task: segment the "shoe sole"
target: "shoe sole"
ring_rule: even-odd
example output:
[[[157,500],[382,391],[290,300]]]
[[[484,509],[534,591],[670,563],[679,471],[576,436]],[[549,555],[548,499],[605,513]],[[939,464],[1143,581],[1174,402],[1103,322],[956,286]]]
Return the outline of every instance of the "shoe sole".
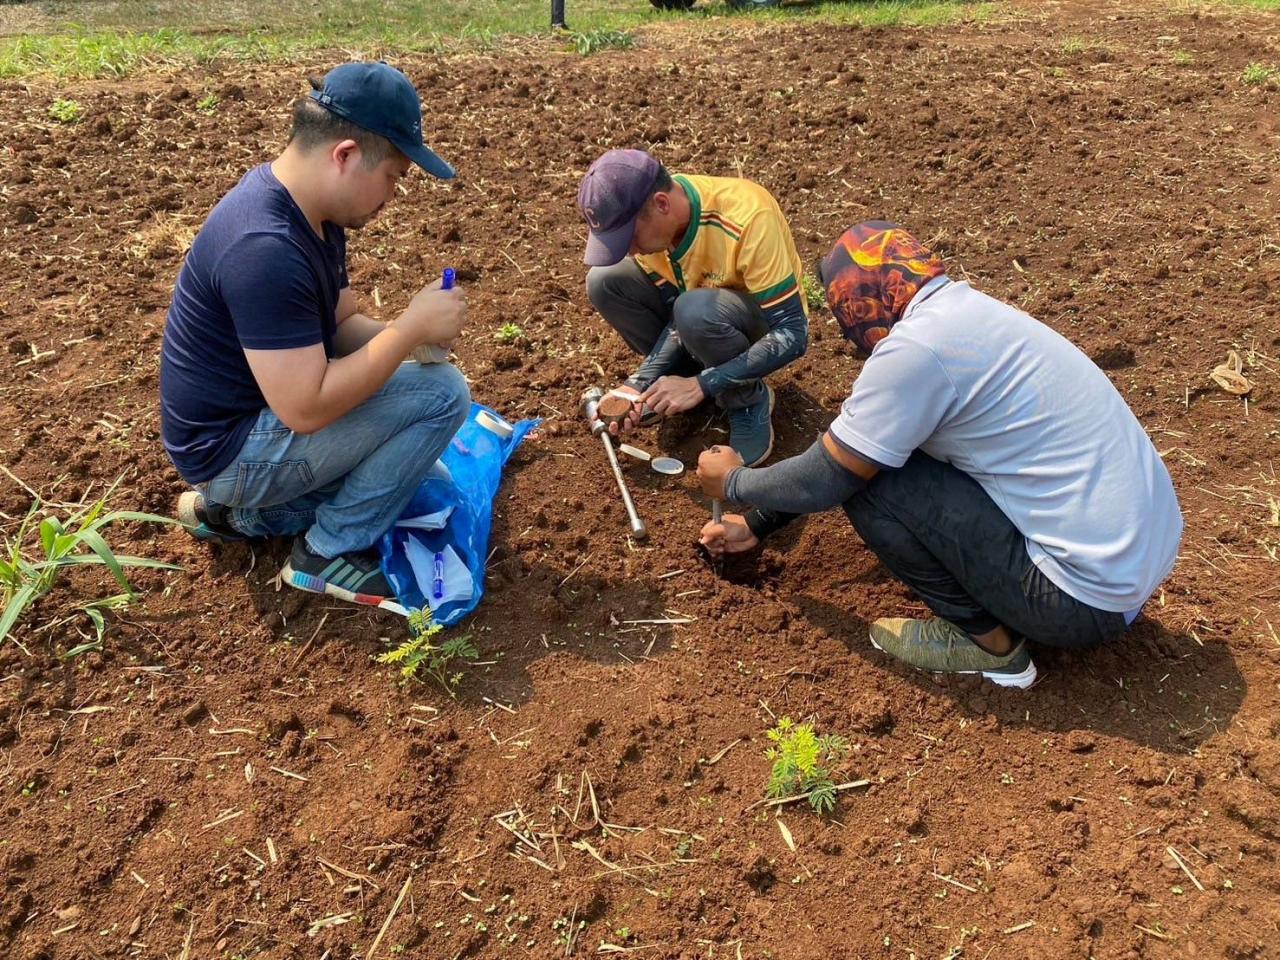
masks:
[[[392,598],[356,593],[336,586],[316,576],[294,570],[288,560],[281,572],[281,581],[302,591],[326,595],[348,602],[366,606],[376,607],[403,616],[408,616],[408,610]]]
[[[745,466],[749,468],[758,466],[769,458],[773,449],[776,437],[775,432],[772,426],[772,415],[774,411],[776,398],[775,394],[771,387],[766,384],[769,400],[769,408],[768,412],[769,420],[769,442],[763,454],[751,463],[744,463]]]
[[[1017,673],[975,670],[942,671],[930,670],[909,664],[905,664],[922,672],[926,672],[936,675],[973,675],[978,674],[999,686],[1021,689],[1029,689],[1037,679],[1038,672],[1033,660],[1029,659],[1027,669]],[[905,663],[887,652],[869,635],[870,643],[875,649],[892,657],[899,662]]]

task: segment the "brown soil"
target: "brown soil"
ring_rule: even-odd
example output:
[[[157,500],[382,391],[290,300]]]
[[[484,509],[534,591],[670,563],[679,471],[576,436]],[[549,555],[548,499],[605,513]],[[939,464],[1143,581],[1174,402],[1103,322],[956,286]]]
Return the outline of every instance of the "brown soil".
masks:
[[[624,397],[613,395],[607,395],[598,403],[597,410],[598,417],[607,424],[618,423],[626,419],[633,407],[633,402]]]
[[[1099,2],[1025,7],[999,23],[926,31],[708,25],[646,33],[639,49],[584,58],[541,44],[490,56],[405,64],[431,103],[430,141],[464,173],[455,184],[416,180],[385,217],[352,239],[352,281],[389,315],[447,263],[458,266],[474,318],[456,351],[477,395],[509,417],[546,417],[545,428],[517,454],[498,500],[487,599],[468,625],[481,652],[453,702],[432,686],[403,689],[372,658],[402,622],[275,587],[287,544],[206,548],[174,530],[117,530],[121,549],[183,563],[184,574],[139,573],[147,600],[115,618],[104,650],[63,666],[53,654],[82,640],[66,613],[77,592],[66,587],[43,601],[22,642],[0,648],[1,954],[14,957],[364,957],[412,877],[377,954],[426,957],[587,956],[608,942],[648,957],[1258,958],[1280,956],[1280,653],[1275,454],[1280,425],[1279,91],[1239,83],[1247,62],[1280,62],[1275,17],[1221,8],[1181,13]],[[606,146],[649,145],[676,170],[748,174],[774,190],[809,262],[850,222],[872,216],[899,219],[948,256],[955,273],[1041,317],[1099,360],[1150,431],[1175,478],[1189,525],[1179,566],[1126,640],[1094,654],[1037,653],[1044,678],[1030,694],[918,676],[868,647],[866,620],[923,609],[872,560],[839,514],[813,518],[719,581],[691,550],[708,508],[691,474],[672,481],[633,463],[628,478],[652,538],[633,546],[601,454],[576,412],[584,388],[616,382],[633,361],[586,304],[573,190],[586,165]],[[184,246],[221,193],[282,142],[287,104],[319,62],[290,68],[226,65],[125,82],[3,84],[0,462],[48,498],[77,502],[121,478],[116,505],[169,512],[182,486],[158,445],[155,389],[163,314]],[[843,793],[833,818],[784,807],[794,852],[760,800],[767,771],[763,730],[784,713],[853,740],[837,780],[871,782]],[[859,368],[821,312],[808,355],[779,377],[779,453],[796,453],[826,424]],[[699,410],[641,440],[686,461],[725,436],[722,422]],[[1234,346],[1254,387],[1247,406],[1207,379]],[[80,99],[88,114],[74,126],[48,120],[55,96]],[[27,508],[27,493],[0,478],[6,529]],[[508,321],[526,332],[512,347],[492,337]],[[209,92],[221,99],[212,117],[195,106]]]

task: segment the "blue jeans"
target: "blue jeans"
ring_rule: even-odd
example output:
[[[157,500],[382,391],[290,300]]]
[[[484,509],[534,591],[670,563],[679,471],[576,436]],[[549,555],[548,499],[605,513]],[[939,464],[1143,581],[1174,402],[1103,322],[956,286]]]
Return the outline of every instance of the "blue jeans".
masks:
[[[293,432],[269,408],[263,410],[234,461],[217,476],[197,487],[208,501],[227,507],[228,522],[239,532],[254,538],[305,533],[309,549],[328,558],[369,548],[393,524],[465,420],[470,408],[469,389],[461,373],[449,364],[403,363],[378,392],[333,424],[309,436]]]

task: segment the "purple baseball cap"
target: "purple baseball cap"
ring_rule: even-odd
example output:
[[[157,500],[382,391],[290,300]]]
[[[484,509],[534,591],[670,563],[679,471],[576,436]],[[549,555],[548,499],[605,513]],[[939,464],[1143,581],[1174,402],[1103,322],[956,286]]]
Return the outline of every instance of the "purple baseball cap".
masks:
[[[590,228],[584,260],[589,266],[608,266],[619,262],[628,254],[634,233],[636,220],[653,189],[661,166],[657,160],[645,151],[632,149],[614,149],[600,156],[589,168],[580,185],[577,202],[579,209]]]

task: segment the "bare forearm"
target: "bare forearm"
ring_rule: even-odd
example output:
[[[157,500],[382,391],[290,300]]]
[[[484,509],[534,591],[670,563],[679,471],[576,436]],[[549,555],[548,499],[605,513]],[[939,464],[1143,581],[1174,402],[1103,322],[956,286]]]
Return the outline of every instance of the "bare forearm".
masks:
[[[345,357],[354,353],[385,329],[387,325],[360,313],[353,313],[338,324],[334,338],[335,351],[339,357]]]
[[[314,433],[328,426],[374,395],[388,380],[416,345],[393,325],[378,325],[382,328],[360,348],[327,364],[299,432]]]

